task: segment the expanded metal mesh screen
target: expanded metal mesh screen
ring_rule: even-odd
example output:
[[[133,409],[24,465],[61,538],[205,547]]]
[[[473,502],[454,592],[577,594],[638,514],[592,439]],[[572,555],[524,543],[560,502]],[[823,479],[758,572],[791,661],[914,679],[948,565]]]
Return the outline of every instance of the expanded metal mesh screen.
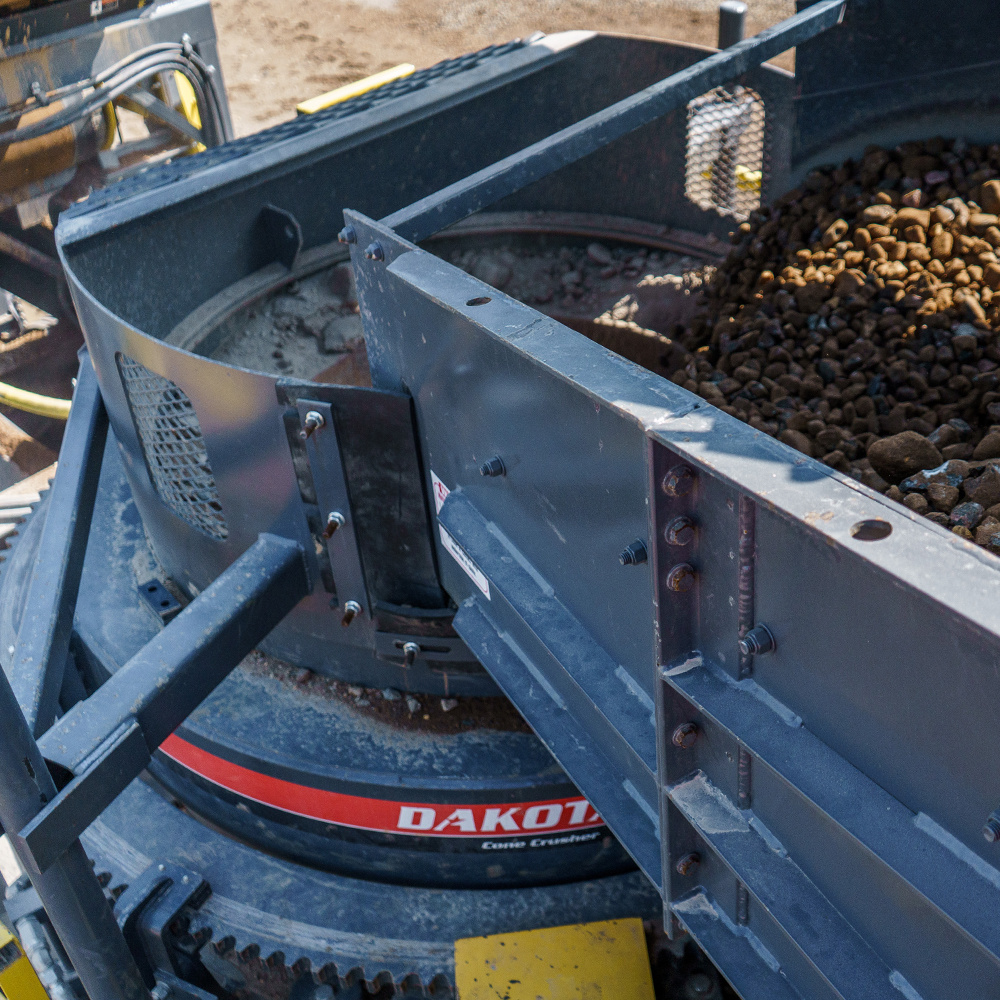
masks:
[[[686,171],[686,196],[701,208],[743,221],[760,204],[764,170],[765,130],[764,103],[756,92],[744,86],[719,87],[688,104]]]
[[[191,400],[175,383],[153,372],[124,354],[117,354],[117,363],[136,429],[153,484],[161,500],[178,516],[194,527],[217,539],[227,538],[228,530],[212,469],[209,463],[201,429]]]

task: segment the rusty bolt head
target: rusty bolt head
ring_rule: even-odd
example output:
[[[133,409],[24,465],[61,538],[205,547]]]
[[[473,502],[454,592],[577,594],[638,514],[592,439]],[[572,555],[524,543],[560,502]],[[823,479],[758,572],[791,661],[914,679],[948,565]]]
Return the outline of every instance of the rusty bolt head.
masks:
[[[384,252],[380,242],[374,241],[365,249],[364,254],[365,258],[371,260],[384,261]]]
[[[700,856],[697,852],[692,852],[679,859],[675,867],[678,874],[686,877],[692,875],[697,869],[701,860]]]
[[[689,517],[681,516],[671,521],[664,530],[664,538],[668,544],[676,546],[685,546],[691,544],[695,538],[696,530],[694,522]]]
[[[328,514],[323,534],[326,539],[330,539],[338,529],[346,524],[346,520],[343,514],[338,511],[333,511]]]
[[[679,593],[684,593],[690,591],[694,585],[695,579],[695,571],[688,563],[681,563],[673,567],[666,576],[666,585],[669,590]]]
[[[692,491],[696,477],[694,469],[687,465],[681,464],[671,469],[664,477],[662,481],[662,488],[664,493],[672,497],[683,497]]]
[[[357,601],[349,600],[344,604],[341,625],[345,627],[349,626],[356,616],[362,611],[362,607]]]
[[[299,434],[300,438],[305,439],[309,438],[316,430],[325,426],[325,418],[319,411],[311,410],[306,413],[303,423],[303,427]]]
[[[677,726],[672,735],[672,742],[674,746],[684,749],[689,749],[694,746],[698,738],[700,730],[697,724],[693,722],[686,722]]]

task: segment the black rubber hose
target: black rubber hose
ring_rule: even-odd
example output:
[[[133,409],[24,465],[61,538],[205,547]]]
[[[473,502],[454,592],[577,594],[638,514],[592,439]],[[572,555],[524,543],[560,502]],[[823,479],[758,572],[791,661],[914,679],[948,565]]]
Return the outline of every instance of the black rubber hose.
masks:
[[[142,80],[161,72],[173,70],[183,73],[194,89],[202,121],[202,132],[206,147],[220,145],[228,139],[213,75],[199,57],[188,58],[177,45],[169,58],[163,59],[158,52],[134,63],[101,81],[102,85],[78,105],[63,110],[41,121],[0,134],[0,141],[3,145],[30,140],[45,135],[83,119],[114,100]]]

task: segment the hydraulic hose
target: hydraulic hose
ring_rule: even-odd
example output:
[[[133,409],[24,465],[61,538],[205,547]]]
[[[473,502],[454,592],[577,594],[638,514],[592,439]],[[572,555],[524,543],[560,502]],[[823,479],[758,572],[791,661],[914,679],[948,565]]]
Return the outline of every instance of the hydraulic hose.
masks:
[[[66,421],[70,413],[71,401],[46,396],[25,390],[0,382],[0,404],[9,406],[13,408],[38,415]]]
[[[0,140],[4,145],[37,138],[76,122],[97,111],[143,80],[162,72],[177,71],[186,77],[194,90],[201,117],[205,145],[219,145],[233,137],[228,134],[213,73],[189,44],[164,43],[140,50],[87,81],[83,81],[71,89],[78,90],[93,86],[93,92],[80,103],[41,120],[0,134]],[[57,99],[65,94],[55,92],[46,99]]]

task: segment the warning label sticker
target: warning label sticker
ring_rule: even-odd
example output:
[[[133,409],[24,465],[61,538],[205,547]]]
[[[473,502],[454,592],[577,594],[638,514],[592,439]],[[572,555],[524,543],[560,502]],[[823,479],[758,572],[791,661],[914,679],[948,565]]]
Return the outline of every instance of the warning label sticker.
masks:
[[[489,583],[486,577],[479,568],[458,543],[446,530],[443,526],[439,525],[439,533],[444,547],[487,599],[491,599]]]
[[[442,544],[487,599],[491,599],[489,583],[486,577],[479,568],[449,532],[443,527],[439,525],[439,530]],[[440,514],[445,501],[450,494],[450,490],[436,474],[431,470],[432,487],[436,514]]]
[[[435,513],[439,514],[447,497],[451,492],[432,470],[431,473],[432,485],[435,508]]]

